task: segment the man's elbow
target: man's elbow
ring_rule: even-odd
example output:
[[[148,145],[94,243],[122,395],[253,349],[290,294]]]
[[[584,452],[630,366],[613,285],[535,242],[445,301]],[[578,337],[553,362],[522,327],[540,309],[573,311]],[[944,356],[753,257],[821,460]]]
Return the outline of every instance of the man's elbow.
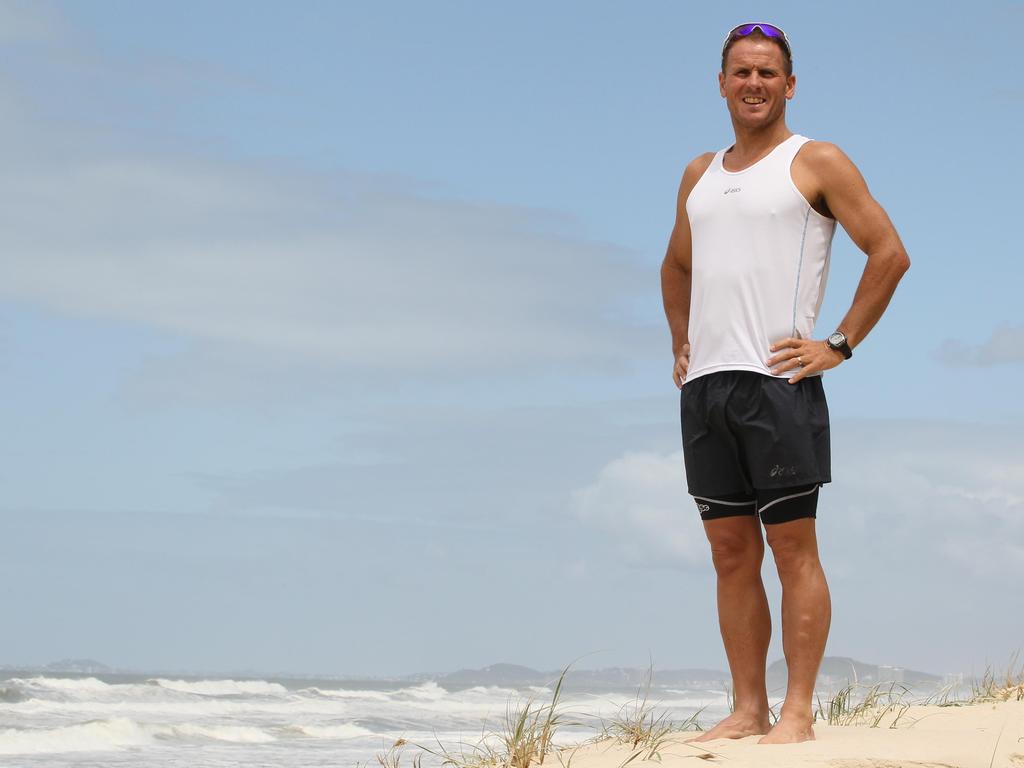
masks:
[[[870,256],[869,259],[873,257],[876,262],[884,266],[886,272],[900,277],[908,271],[910,267],[910,258],[906,251],[900,247],[881,249]]]
[[[906,251],[900,249],[895,256],[896,266],[899,270],[901,276],[909,270],[911,263],[910,258]]]

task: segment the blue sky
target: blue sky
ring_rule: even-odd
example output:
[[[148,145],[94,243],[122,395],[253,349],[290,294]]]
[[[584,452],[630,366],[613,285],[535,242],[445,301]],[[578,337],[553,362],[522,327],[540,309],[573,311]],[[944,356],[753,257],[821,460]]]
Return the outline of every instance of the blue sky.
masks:
[[[703,532],[683,484],[675,387],[658,280],[681,171],[692,156],[732,144],[731,126],[716,83],[721,37],[734,24],[766,13],[760,3],[724,10],[684,3],[313,3],[1,3],[0,137],[6,150],[0,225],[0,370],[3,376],[0,529],[8,627],[0,662],[28,664],[88,655],[118,666],[369,674],[439,671],[506,661],[553,669],[593,650],[586,665],[725,666],[714,609],[714,580]],[[833,426],[834,482],[822,492],[817,528],[835,610],[827,653],[937,671],[970,671],[1005,662],[1024,641],[1016,584],[1024,577],[1024,414],[1019,397],[1024,347],[1016,221],[1022,163],[1015,142],[1024,97],[1014,63],[1024,4],[956,4],[924,20],[907,5],[774,3],[769,14],[793,39],[798,89],[786,115],[790,130],[842,146],[894,221],[914,263],[884,317],[850,362],[825,375]],[[865,259],[840,229],[817,336],[827,335],[849,307]],[[780,657],[777,583],[764,565],[777,626],[770,658]]]

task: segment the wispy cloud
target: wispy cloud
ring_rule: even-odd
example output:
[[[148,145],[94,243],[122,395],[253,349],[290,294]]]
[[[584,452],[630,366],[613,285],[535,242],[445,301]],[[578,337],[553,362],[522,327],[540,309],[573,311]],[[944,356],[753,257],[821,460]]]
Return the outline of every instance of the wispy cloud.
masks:
[[[1018,326],[1005,325],[995,329],[989,339],[978,344],[974,344],[956,339],[947,339],[934,353],[936,359],[945,364],[954,367],[977,366],[989,366],[1003,364],[1024,362],[1024,325]]]
[[[636,359],[638,348],[654,350],[663,339],[629,319],[638,296],[656,298],[657,275],[623,247],[590,239],[577,223],[557,212],[486,201],[443,199],[418,181],[350,171],[318,171],[209,153],[177,143],[172,150],[157,135],[120,142],[87,128],[42,117],[26,83],[6,82],[0,134],[10,159],[0,191],[4,277],[0,298],[34,304],[56,312],[103,317],[158,330],[189,342],[194,359],[245,358],[284,365],[304,361],[336,367],[391,372],[618,369]],[[42,30],[44,18],[18,6],[17,28]],[[68,44],[68,61],[100,57],[78,40]],[[127,94],[104,86],[112,71],[100,66],[90,88]],[[47,59],[49,68],[74,67]]]
[[[696,507],[687,495],[683,479],[682,451],[672,453],[630,452],[610,462],[602,469],[593,483],[576,491],[572,496],[573,509],[580,519],[605,529],[613,536],[628,562],[637,567],[668,567],[701,569],[711,567],[707,541]]]
[[[843,542],[828,553],[830,568],[849,574],[864,573],[868,552],[875,567],[932,573],[940,562],[944,578],[1019,579],[1024,575],[1024,450],[1014,429],[1000,425],[880,421],[838,425],[833,428],[833,482],[823,489],[819,506],[820,535],[824,542]],[[696,509],[685,492],[681,453],[627,453],[606,465],[592,483],[576,492],[575,509],[581,517],[608,530],[626,556],[636,563],[660,567],[674,562],[677,568],[710,567],[706,542]]]
[[[252,173],[195,162],[107,157],[86,159],[11,180],[18,193],[1,200],[15,226],[6,230],[4,295],[65,311],[112,317],[202,339],[268,348],[315,359],[398,370],[425,367],[615,366],[633,355],[643,336],[615,315],[620,306],[655,280],[616,247],[549,230],[545,213],[496,205],[434,200],[395,188],[377,189],[370,180],[349,179],[345,193],[332,194],[267,173]]]

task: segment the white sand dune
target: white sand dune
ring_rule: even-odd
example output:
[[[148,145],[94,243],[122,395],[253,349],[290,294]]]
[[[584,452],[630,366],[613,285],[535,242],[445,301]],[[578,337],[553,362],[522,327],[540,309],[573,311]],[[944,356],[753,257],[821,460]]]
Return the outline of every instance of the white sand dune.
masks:
[[[758,744],[759,735],[737,740],[720,739],[694,744],[683,743],[695,734],[679,734],[660,748],[661,761],[644,760],[642,755],[629,762],[630,768],[658,765],[662,768],[717,765],[733,768],[1024,768],[1024,700],[957,706],[912,706],[898,718],[895,728],[889,728],[895,716],[889,714],[874,728],[870,724],[835,726],[814,724],[815,740],[797,744],[779,745]],[[548,756],[543,765],[573,768],[619,768],[632,753],[629,747],[605,740]]]

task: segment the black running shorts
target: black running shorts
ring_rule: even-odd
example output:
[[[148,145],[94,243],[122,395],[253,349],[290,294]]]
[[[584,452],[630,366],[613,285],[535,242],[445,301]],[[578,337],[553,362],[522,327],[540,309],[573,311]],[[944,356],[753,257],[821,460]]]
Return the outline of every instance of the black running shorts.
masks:
[[[688,492],[692,495],[716,497],[733,494],[753,497],[756,490],[791,488],[831,482],[829,416],[821,376],[810,376],[790,385],[788,380],[751,371],[725,370],[703,375],[684,384],[681,391],[681,418],[683,449]]]

